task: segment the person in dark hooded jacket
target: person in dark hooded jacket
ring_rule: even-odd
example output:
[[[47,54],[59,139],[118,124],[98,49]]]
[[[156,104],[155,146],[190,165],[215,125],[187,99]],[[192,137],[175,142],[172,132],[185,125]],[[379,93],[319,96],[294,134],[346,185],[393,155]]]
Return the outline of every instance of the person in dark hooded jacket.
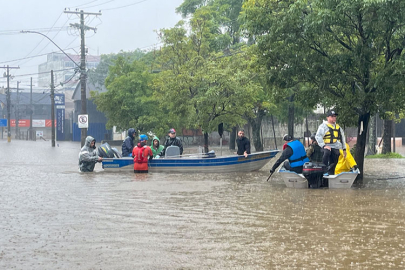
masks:
[[[136,135],[136,132],[134,128],[130,128],[129,130],[128,128],[128,135],[124,141],[123,140],[122,149],[122,156],[125,157],[129,157],[132,153],[134,146],[134,139]]]
[[[99,157],[95,147],[96,140],[91,136],[87,136],[85,141],[85,145],[81,148],[81,150],[79,154],[79,163],[80,171],[83,172],[93,172],[96,163],[103,161],[102,157]]]

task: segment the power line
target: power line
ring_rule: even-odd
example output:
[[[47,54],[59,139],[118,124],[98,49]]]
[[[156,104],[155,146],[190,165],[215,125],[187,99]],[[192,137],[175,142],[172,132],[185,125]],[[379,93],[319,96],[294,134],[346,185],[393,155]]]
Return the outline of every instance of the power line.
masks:
[[[48,28],[44,28],[32,29],[30,30],[42,31],[40,32],[45,31],[52,32],[64,30],[68,30],[70,28],[66,27],[57,27],[59,28],[54,28],[52,29]],[[3,31],[0,31],[0,35],[16,35],[21,34],[20,30],[7,30]]]
[[[108,10],[112,10],[119,9],[135,5],[140,4],[140,3],[148,1],[149,0],[143,0],[135,3],[122,6],[113,8],[105,9],[103,9],[103,11]]]
[[[28,57],[40,44],[44,39],[46,37],[43,37],[34,48],[35,49],[33,49],[24,57]],[[61,16],[62,16],[63,12],[61,12],[57,19],[53,24],[50,29],[52,29],[55,25]],[[49,32],[48,30],[47,35]]]
[[[72,7],[69,7],[73,9],[74,8],[80,7],[93,3],[98,1],[99,0],[94,0],[92,1],[87,3]]]
[[[117,1],[115,0],[111,0],[104,2],[96,5],[84,7],[85,8],[87,8],[85,9],[95,7],[99,6],[112,2]]]
[[[48,72],[42,72],[27,74],[23,74],[12,76],[13,77],[21,77],[30,76],[42,74],[50,74],[50,71],[46,71]],[[54,70],[54,72],[65,71],[70,70],[74,70],[78,68],[68,68],[66,69]],[[6,78],[1,77],[0,76],[0,80]]]
[[[33,58],[47,55],[53,53],[58,53],[61,51],[54,51],[52,52],[46,53],[32,56],[28,57],[21,58],[17,59],[11,60],[0,62],[0,64],[8,63],[22,60],[29,59]],[[63,49],[66,50],[72,50],[70,49],[74,50],[74,47],[70,48]]]

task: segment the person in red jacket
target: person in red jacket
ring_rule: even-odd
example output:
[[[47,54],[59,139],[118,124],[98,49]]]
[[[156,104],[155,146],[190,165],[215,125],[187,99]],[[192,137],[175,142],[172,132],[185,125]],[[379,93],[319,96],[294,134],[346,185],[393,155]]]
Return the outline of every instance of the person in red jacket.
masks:
[[[139,137],[139,142],[136,147],[134,147],[132,152],[132,156],[134,159],[134,173],[148,173],[148,160],[150,160],[153,158],[153,154],[151,149],[148,145],[147,147],[147,142],[148,138],[147,135],[141,134]]]

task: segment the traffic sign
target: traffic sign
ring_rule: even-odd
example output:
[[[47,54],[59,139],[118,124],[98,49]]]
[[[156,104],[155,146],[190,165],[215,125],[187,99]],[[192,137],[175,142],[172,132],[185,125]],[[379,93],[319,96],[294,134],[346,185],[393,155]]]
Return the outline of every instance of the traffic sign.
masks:
[[[81,128],[88,128],[88,116],[87,114],[85,115],[78,115],[78,127]]]
[[[7,119],[0,119],[0,127],[7,127]]]

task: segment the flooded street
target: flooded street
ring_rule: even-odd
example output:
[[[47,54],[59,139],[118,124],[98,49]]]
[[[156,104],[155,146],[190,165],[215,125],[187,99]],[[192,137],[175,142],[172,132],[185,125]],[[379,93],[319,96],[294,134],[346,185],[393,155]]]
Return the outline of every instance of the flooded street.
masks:
[[[105,173],[97,163],[95,172],[85,174],[78,171],[79,143],[59,142],[59,147],[52,148],[49,141],[0,141],[0,269],[287,269],[405,269],[405,179],[376,180],[382,178],[405,176],[404,168],[405,160],[366,160],[366,171],[364,183],[349,190],[305,190],[287,189],[279,177],[275,176],[271,182],[266,182],[273,159],[259,172],[226,174],[168,174],[150,173],[146,175],[136,175],[132,173]]]

